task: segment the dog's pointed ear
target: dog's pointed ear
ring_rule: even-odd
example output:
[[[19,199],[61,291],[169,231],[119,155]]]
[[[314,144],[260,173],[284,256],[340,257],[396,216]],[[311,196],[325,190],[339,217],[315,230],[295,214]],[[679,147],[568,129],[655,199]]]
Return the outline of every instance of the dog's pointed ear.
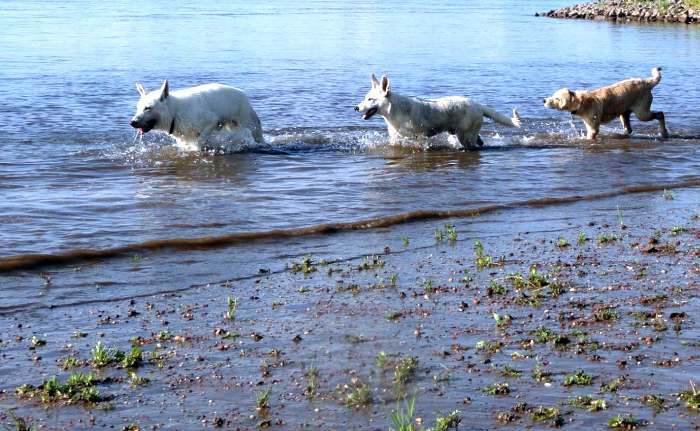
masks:
[[[372,88],[377,87],[379,87],[380,84],[374,73],[372,73],[371,78],[371,80]]]
[[[140,95],[143,96],[146,94],[146,91],[144,87],[139,83],[135,83],[136,88]]]
[[[166,99],[168,97],[169,93],[169,84],[167,79],[166,79],[163,84],[161,88],[160,100],[162,101]]]
[[[388,75],[383,75],[381,81],[381,88],[385,95],[389,93],[389,80],[387,76]]]
[[[576,95],[577,94],[573,91],[569,89],[568,88],[568,92],[569,96],[572,100],[575,99]]]

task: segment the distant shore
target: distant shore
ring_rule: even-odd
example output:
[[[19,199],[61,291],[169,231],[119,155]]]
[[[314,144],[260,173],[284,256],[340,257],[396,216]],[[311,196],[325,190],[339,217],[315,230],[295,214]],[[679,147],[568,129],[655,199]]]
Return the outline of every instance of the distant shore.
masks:
[[[540,13],[536,13],[535,16],[542,16],[555,18],[603,20],[627,22],[657,22],[691,24],[700,23],[700,1],[694,0],[605,0],[594,2],[584,3]]]

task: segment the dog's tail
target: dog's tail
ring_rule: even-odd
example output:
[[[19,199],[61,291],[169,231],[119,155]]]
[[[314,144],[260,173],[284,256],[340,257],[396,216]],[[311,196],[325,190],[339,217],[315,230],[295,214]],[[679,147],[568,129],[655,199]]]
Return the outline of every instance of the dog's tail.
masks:
[[[652,76],[646,80],[653,86],[656,86],[660,81],[662,76],[661,74],[662,68],[660,67],[654,67],[651,72]]]
[[[486,107],[482,106],[482,111],[484,116],[491,119],[496,122],[500,124],[512,127],[520,128],[521,124],[521,119],[517,111],[518,110],[513,109],[513,118],[508,118]]]

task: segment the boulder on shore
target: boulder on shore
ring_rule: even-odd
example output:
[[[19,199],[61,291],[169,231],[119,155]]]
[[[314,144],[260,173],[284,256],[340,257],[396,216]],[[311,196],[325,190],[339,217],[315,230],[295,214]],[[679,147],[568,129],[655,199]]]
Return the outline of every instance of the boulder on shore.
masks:
[[[661,22],[691,24],[700,22],[700,10],[695,10],[688,6],[684,0],[669,0],[665,2],[632,0],[605,0],[597,2],[576,4],[572,6],[541,13],[536,13],[535,16],[543,16],[555,18],[582,19],[604,19],[619,22],[631,21],[636,22]]]

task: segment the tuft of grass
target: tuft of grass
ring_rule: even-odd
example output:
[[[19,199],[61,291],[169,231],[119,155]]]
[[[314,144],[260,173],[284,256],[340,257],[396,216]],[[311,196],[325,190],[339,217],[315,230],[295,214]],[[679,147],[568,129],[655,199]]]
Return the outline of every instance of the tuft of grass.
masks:
[[[379,269],[384,267],[385,263],[380,256],[376,255],[369,256],[365,256],[363,262],[357,268],[358,271],[366,271],[375,269]]]
[[[414,420],[416,395],[407,400],[405,410],[398,405],[397,404],[397,409],[392,411],[391,416],[392,428],[389,429],[392,431],[416,431]]]
[[[292,261],[290,269],[294,273],[302,273],[306,275],[310,274],[318,270],[317,269],[311,256],[307,254],[300,262]]]
[[[622,377],[616,378],[606,383],[602,384],[601,383],[600,392],[616,392],[623,386],[627,379],[623,376]]]
[[[608,322],[613,321],[618,319],[619,317],[618,313],[611,307],[603,307],[594,311],[593,316],[596,322]]]
[[[594,377],[586,374],[583,370],[579,370],[574,373],[566,376],[564,380],[563,385],[568,387],[573,386],[584,386],[591,385],[594,379]]]
[[[512,321],[512,316],[511,316],[507,314],[502,315],[495,312],[493,314],[493,318],[496,323],[497,328],[503,328],[509,326]]]
[[[518,369],[508,366],[510,365],[505,365],[500,371],[501,376],[506,377],[518,377],[522,375],[522,371]]]
[[[642,421],[638,420],[631,415],[621,416],[623,415],[617,415],[609,420],[608,427],[617,429],[626,430],[633,430],[646,424]]]
[[[461,421],[460,410],[455,410],[447,415],[442,416],[438,416],[435,421],[435,426],[430,431],[447,431],[451,428],[457,429]]]
[[[98,341],[96,345],[91,351],[91,363],[93,367],[97,368],[101,368],[106,367],[115,363],[124,358],[124,354],[116,349],[112,348],[106,348],[102,341]]]
[[[684,401],[687,408],[696,411],[700,411],[700,392],[697,391],[694,382],[691,380],[690,382],[691,390],[684,391],[679,393],[679,398]]]
[[[129,368],[131,369],[139,367],[143,361],[142,351],[137,347],[132,347],[129,353],[125,354],[121,361],[121,365],[125,368]]]
[[[531,373],[531,377],[535,380],[539,382],[546,383],[551,381],[552,373],[548,371],[543,370],[539,364],[537,364],[534,368]]]
[[[584,232],[579,232],[578,236],[577,237],[577,245],[580,245],[578,246],[585,244],[585,243],[588,239]]]
[[[454,225],[447,223],[449,224],[445,224],[445,230],[447,237],[450,242],[454,242],[457,241],[457,237],[458,237],[457,231]]]
[[[264,390],[256,395],[256,411],[262,411],[269,410],[270,406],[270,398],[272,389],[269,387]]]
[[[399,360],[394,369],[394,382],[397,384],[402,385],[408,382],[414,376],[417,369],[418,363],[418,359],[412,356],[408,356]]]
[[[14,409],[7,410],[7,416],[11,421],[13,429],[17,431],[33,431],[37,429],[30,425],[25,418],[18,416],[14,413]],[[10,430],[10,427],[4,426],[5,429]]]
[[[304,374],[307,380],[307,384],[304,393],[308,399],[312,399],[316,396],[318,389],[318,384],[319,370],[315,367],[310,367]]]
[[[599,245],[608,244],[616,241],[620,238],[619,237],[613,234],[609,233],[602,233],[597,236],[596,240]]]
[[[496,382],[491,385],[483,388],[483,392],[492,395],[498,395],[502,396],[510,394],[510,388],[508,383],[504,382]]]
[[[534,422],[542,422],[552,420],[556,420],[560,418],[560,412],[558,408],[554,407],[548,407],[540,406],[531,412],[531,417]]]
[[[648,394],[641,397],[640,401],[644,404],[658,411],[665,409],[666,400],[661,396],[653,394]]]
[[[684,227],[680,226],[673,226],[670,231],[670,234],[675,236],[680,234],[686,231],[686,230]]]
[[[401,237],[402,242],[404,247],[407,248],[409,247],[410,243],[410,238],[406,236],[402,236],[404,237]]]
[[[42,347],[46,345],[46,341],[37,337],[38,336],[32,336],[31,341],[32,347],[36,348],[38,347]]]
[[[477,269],[481,270],[492,266],[494,261],[492,256],[484,254],[484,248],[482,243],[477,240],[474,244],[475,261]]]
[[[556,246],[560,248],[565,248],[569,246],[571,246],[570,245],[569,241],[562,237],[559,237],[556,243]]]
[[[389,356],[383,351],[380,351],[377,355],[376,362],[375,360],[377,367],[381,370],[382,370],[386,369],[389,364],[390,358],[389,360]]]
[[[15,390],[16,395],[22,399],[37,399],[46,404],[65,402],[69,404],[76,403],[95,403],[101,401],[100,393],[95,387],[96,380],[92,374],[88,374],[76,373],[69,376],[65,383],[61,383],[56,376],[50,378],[37,387],[27,384],[22,385]]]
[[[238,300],[237,298],[227,297],[227,309],[224,315],[224,319],[232,321],[235,320],[236,316],[237,308],[238,304]]]
[[[673,191],[665,189],[664,188],[662,196],[666,200],[672,200],[674,199],[674,195]]]
[[[579,408],[587,410],[593,412],[607,409],[607,405],[605,399],[595,399],[592,397],[587,395],[585,396],[579,396],[573,399],[569,399],[569,405]]]
[[[371,392],[367,385],[358,379],[354,379],[351,383],[350,390],[345,397],[345,403],[348,408],[359,409],[369,406],[373,401]]]
[[[500,295],[506,295],[508,291],[508,289],[504,286],[500,284],[495,280],[492,280],[487,290],[487,295],[489,296]]]
[[[503,345],[500,341],[488,341],[482,340],[477,342],[475,346],[476,350],[479,351],[484,352],[488,354],[492,354],[497,352],[501,349]]]

